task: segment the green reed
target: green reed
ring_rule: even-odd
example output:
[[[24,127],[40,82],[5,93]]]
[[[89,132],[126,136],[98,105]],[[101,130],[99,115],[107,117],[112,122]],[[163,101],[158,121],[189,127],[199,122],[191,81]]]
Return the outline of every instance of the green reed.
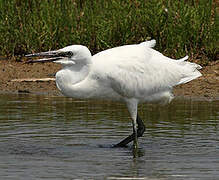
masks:
[[[156,39],[157,42],[156,49],[169,56],[174,58],[178,58],[187,54],[197,59],[214,60],[217,58],[218,50],[218,24],[219,20],[216,10],[216,6],[213,0],[204,0],[200,1],[188,0],[177,1],[165,0],[130,0],[128,1],[118,0],[20,0],[0,0],[0,52],[2,56],[16,56],[21,55],[35,51],[45,51],[51,49],[57,49],[72,44],[82,44],[87,46],[92,50],[92,54],[108,48],[127,44],[138,43],[148,39]]]

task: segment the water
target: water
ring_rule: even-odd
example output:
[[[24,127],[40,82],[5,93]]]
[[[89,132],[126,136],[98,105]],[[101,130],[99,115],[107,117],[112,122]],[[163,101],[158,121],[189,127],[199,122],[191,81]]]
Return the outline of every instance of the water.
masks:
[[[119,103],[102,102],[82,101],[70,99],[62,97],[50,97],[34,95],[25,95],[1,94],[0,100],[0,179],[9,180],[19,180],[44,179],[48,180],[93,179],[132,179],[130,178],[151,180],[160,179],[172,179],[176,180],[187,179],[191,180],[196,179],[219,179],[219,100],[209,101],[179,99],[173,101],[170,105],[163,107],[155,105],[145,104],[140,106],[139,113],[147,128],[145,134],[139,141],[140,146],[137,158],[133,158],[133,154],[131,145],[126,148],[111,148],[112,144],[116,143],[131,133],[132,128],[130,118],[125,106]]]

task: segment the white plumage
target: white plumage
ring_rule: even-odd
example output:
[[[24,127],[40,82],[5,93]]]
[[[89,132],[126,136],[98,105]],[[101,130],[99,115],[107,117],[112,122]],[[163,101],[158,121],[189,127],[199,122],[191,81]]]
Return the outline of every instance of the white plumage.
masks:
[[[79,45],[72,45],[56,51],[52,51],[28,55],[29,57],[42,55],[44,56],[55,57],[48,59],[64,65],[62,69],[56,73],[56,84],[60,91],[65,95],[69,97],[106,99],[126,102],[127,106],[133,121],[133,128],[135,136],[135,144],[137,144],[137,109],[138,103],[145,102],[159,102],[164,103],[169,102],[173,99],[172,90],[174,86],[188,82],[201,76],[201,73],[197,70],[202,67],[194,63],[187,62],[188,56],[178,60],[170,59],[159,52],[153,49],[156,43],[155,39],[138,44],[121,46],[103,51],[91,56],[91,54],[87,47]],[[44,61],[47,59],[42,59],[34,62]]]

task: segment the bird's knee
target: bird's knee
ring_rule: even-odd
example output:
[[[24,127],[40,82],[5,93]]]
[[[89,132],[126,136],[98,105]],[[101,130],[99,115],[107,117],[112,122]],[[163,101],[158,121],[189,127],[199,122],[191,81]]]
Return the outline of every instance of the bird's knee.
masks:
[[[138,128],[137,133],[138,137],[142,137],[144,132],[145,132],[145,126],[144,125],[139,127]]]

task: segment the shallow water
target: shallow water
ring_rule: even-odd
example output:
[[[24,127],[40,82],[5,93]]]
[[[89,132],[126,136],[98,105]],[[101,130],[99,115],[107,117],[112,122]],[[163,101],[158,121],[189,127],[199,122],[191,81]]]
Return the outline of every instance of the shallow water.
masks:
[[[116,143],[131,133],[132,129],[130,118],[125,106],[119,103],[86,101],[75,100],[62,97],[50,97],[34,95],[24,95],[2,94],[0,97],[0,178],[6,180],[15,180],[48,179],[52,180],[65,179],[119,179],[123,178],[130,179],[134,177],[137,179],[175,179],[179,180],[184,179],[219,179],[219,101],[206,101],[186,99],[176,99],[169,105],[164,107],[155,105],[146,104],[139,106],[139,113],[147,128],[145,134],[139,141],[139,150],[137,158],[133,158],[133,154],[131,145],[126,148],[111,148],[112,144]]]

